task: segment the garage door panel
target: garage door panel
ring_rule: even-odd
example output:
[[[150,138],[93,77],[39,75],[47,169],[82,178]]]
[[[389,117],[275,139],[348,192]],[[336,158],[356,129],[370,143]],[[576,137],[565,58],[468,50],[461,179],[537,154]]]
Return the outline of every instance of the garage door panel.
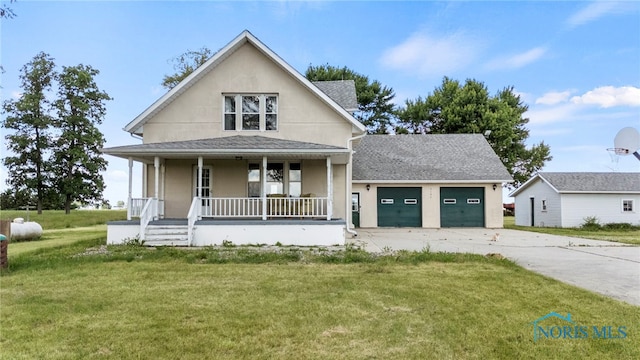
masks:
[[[441,188],[441,202],[440,206],[441,214],[441,227],[484,227],[484,188]]]
[[[377,190],[378,227],[422,227],[421,194],[421,188],[389,188],[379,187]]]

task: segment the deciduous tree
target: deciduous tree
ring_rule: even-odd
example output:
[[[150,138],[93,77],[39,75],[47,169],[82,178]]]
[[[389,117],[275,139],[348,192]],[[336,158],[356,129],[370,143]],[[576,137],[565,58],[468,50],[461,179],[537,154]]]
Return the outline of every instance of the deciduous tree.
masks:
[[[487,140],[516,181],[512,186],[517,187],[544,166],[545,162],[551,160],[549,147],[544,142],[528,147],[524,144],[530,134],[526,126],[529,121],[524,115],[528,108],[514,92],[512,87],[504,88],[494,96],[490,96],[487,87],[481,82],[470,79],[463,84],[455,80],[445,77],[441,85],[424,99],[407,100],[404,108],[399,111],[401,131],[418,134],[427,134],[478,133],[485,134]]]
[[[1,126],[12,131],[5,136],[8,148],[13,155],[7,156],[2,160],[8,171],[7,182],[16,192],[25,191],[36,193],[37,211],[41,215],[43,199],[48,185],[49,173],[48,152],[51,144],[50,139],[52,122],[51,109],[51,104],[47,97],[47,93],[51,90],[53,81],[56,74],[54,61],[48,54],[41,52],[22,68],[20,78],[22,92],[17,100],[11,99],[4,102],[2,111],[7,115]]]
[[[204,64],[213,54],[211,50],[203,46],[201,49],[193,51],[192,50],[188,50],[184,53],[172,59],[173,67],[176,72],[170,75],[165,75],[161,84],[169,90],[177,85],[200,66]]]
[[[111,99],[107,93],[99,89],[95,81],[99,71],[90,66],[78,65],[70,67],[64,67],[58,78],[59,85],[58,98],[55,103],[57,111],[57,118],[55,122],[60,133],[54,144],[53,161],[56,187],[64,198],[65,212],[69,213],[73,201],[84,203],[102,201],[102,193],[105,187],[101,172],[106,169],[107,163],[100,151],[104,144],[104,137],[97,127],[104,119],[106,112],[105,102]]]
[[[12,18],[16,16],[16,15],[10,7],[6,4],[2,4],[0,7],[0,18]],[[15,2],[15,0],[10,0],[10,4],[11,3]]]

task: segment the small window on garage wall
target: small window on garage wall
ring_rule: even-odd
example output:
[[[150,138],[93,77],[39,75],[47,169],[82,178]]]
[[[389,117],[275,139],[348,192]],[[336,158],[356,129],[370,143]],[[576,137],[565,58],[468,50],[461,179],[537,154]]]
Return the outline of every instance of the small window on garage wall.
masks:
[[[547,211],[547,201],[548,200],[544,199],[542,200],[541,201],[541,207],[542,211]]]
[[[634,200],[630,199],[623,199],[622,202],[622,211],[625,212],[634,212]]]
[[[443,204],[456,204],[457,202],[457,200],[455,199],[443,199]]]
[[[381,199],[380,202],[382,204],[394,204],[394,199]]]
[[[470,198],[468,199],[467,200],[467,204],[479,204],[481,203],[480,199],[476,198]]]

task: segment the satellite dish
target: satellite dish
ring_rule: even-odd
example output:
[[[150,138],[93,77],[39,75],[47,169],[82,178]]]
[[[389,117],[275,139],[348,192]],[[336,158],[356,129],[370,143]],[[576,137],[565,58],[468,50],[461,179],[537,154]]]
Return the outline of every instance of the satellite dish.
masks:
[[[636,129],[632,127],[625,127],[618,132],[614,139],[614,145],[615,153],[618,155],[626,156],[637,152],[640,148],[640,132]]]

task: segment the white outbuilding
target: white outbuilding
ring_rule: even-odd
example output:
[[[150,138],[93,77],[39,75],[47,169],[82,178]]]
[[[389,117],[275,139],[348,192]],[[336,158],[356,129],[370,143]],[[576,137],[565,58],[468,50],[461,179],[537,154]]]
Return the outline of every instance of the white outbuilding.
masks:
[[[553,227],[577,227],[584,223],[586,219],[595,217],[600,224],[615,223],[628,223],[634,225],[640,225],[640,173],[567,172],[540,172],[510,194],[515,200],[515,224],[522,226]]]

